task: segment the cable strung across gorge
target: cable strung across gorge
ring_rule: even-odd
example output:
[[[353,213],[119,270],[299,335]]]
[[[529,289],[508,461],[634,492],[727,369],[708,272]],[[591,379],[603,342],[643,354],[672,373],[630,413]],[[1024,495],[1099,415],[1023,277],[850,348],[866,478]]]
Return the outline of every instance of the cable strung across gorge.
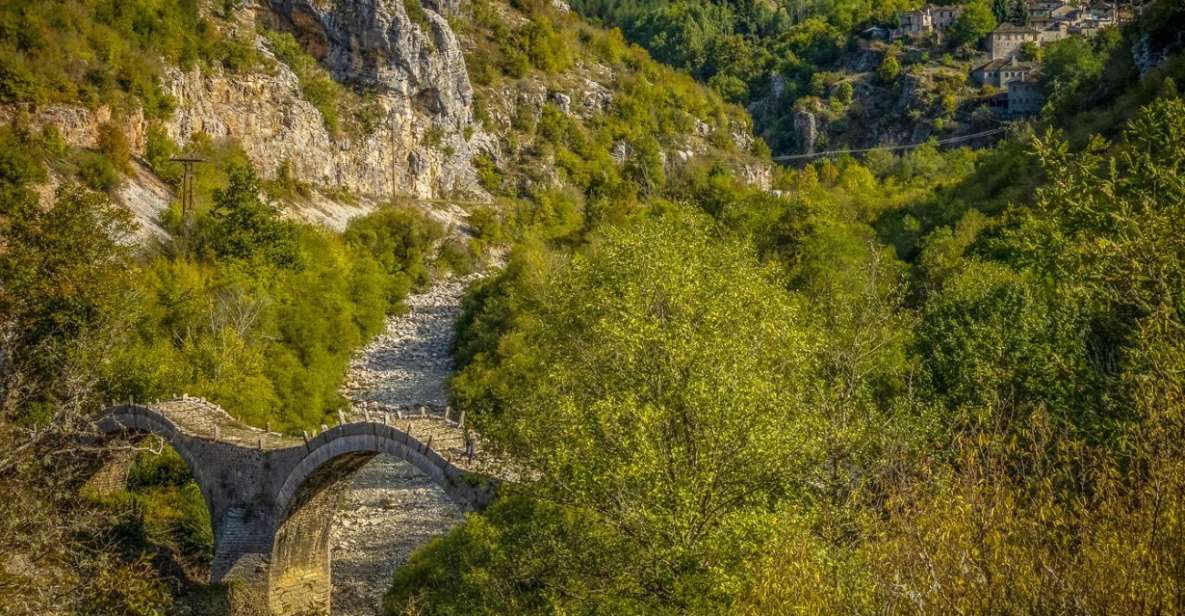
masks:
[[[774,156],[771,160],[780,161],[800,160],[841,155],[866,153],[876,151],[892,151],[907,150],[919,147],[931,142],[922,142],[913,144],[889,146],[880,146],[872,148],[827,151],[810,154],[801,154]],[[1007,130],[1006,126],[978,133],[949,138],[933,142],[935,146],[949,145],[1001,133]]]

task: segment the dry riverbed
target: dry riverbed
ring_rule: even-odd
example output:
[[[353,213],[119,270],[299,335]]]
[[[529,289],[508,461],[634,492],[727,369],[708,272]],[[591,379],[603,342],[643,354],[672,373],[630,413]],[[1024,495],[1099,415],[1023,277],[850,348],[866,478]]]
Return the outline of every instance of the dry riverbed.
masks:
[[[333,529],[333,580],[332,613],[337,616],[373,616],[381,613],[381,600],[395,570],[404,563],[415,549],[463,521],[463,512],[429,479],[404,461],[379,455],[353,477]],[[443,409],[447,399],[446,381],[452,369],[449,353],[464,291],[477,275],[440,281],[424,293],[407,298],[408,313],[388,318],[385,331],[360,352],[353,361],[343,393],[356,404],[371,402],[390,408],[411,408],[423,405]]]

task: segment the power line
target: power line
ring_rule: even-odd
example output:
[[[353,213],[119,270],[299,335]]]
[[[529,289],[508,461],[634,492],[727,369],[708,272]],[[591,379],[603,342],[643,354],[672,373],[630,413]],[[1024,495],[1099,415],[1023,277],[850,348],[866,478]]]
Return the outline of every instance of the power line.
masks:
[[[881,146],[872,148],[825,151],[816,153],[774,156],[771,160],[780,161],[800,160],[841,155],[866,153],[876,151],[892,151],[907,150],[922,146],[930,142],[922,142],[913,144],[889,146]],[[1002,127],[978,133],[939,140],[933,143],[938,146],[958,143],[1005,132],[1008,128]]]

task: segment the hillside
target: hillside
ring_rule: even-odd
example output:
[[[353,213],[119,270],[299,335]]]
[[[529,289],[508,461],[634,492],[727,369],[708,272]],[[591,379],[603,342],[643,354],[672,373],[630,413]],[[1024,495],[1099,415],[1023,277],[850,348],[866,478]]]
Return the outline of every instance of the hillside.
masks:
[[[394,577],[386,612],[735,614],[1097,611],[1148,614],[1178,611],[1182,479],[1180,442],[1183,253],[1173,221],[1182,208],[1181,141],[1185,107],[1174,84],[1183,76],[1178,4],[1161,2],[1121,34],[1125,44],[1100,51],[1044,122],[980,151],[921,148],[902,156],[819,162],[785,175],[781,198],[753,198],[700,186],[684,209],[605,231],[580,248],[520,246],[504,274],[475,290],[462,324],[453,400],[476,413],[482,432],[539,476],[420,553]],[[1150,45],[1155,65],[1132,66],[1132,45]]]
[[[982,129],[981,103],[996,95],[969,85],[984,31],[952,17],[950,34],[882,41],[868,26],[888,24],[915,3],[538,0],[13,0],[0,6],[0,565],[0,612],[19,614],[277,614],[297,611],[404,614],[1181,613],[1185,572],[1185,253],[1178,228],[1185,210],[1185,104],[1177,86],[1185,76],[1184,8],[1174,0],[1148,2],[1127,24],[1041,46],[1044,104],[975,147],[920,147],[777,166],[770,151],[797,152],[802,129],[814,125],[813,147],[909,142]],[[196,406],[186,444],[212,454],[200,465],[161,439],[99,435],[95,422],[112,402],[174,398]],[[365,466],[369,492],[343,497],[358,470],[379,451],[428,464],[397,478],[408,500],[379,491],[385,475]],[[357,577],[347,602],[328,578],[334,548]],[[446,500],[449,486],[493,500],[466,515]],[[1017,5],[974,1],[965,9],[985,16]],[[475,458],[489,469],[443,474]],[[408,560],[382,562],[383,545]],[[176,158],[198,159],[191,177]]]
[[[131,473],[131,491],[107,499],[82,488],[106,453],[78,442],[105,401],[195,395],[221,405],[249,424],[296,434],[333,422],[351,355],[382,330],[386,316],[406,310],[405,299],[440,279],[470,273],[520,239],[573,243],[590,230],[636,215],[682,184],[681,175],[705,168],[759,188],[771,183],[774,169],[750,137],[747,116],[684,76],[655,64],[643,51],[550,5],[486,3],[342,2],[62,2],[9,2],[0,8],[0,189],[3,193],[0,304],[4,335],[0,473],[4,608],[23,613],[144,613],[225,609],[226,589],[207,586],[216,519],[212,521],[190,472],[175,454],[144,452]],[[174,157],[199,158],[191,181]],[[192,185],[192,208],[182,207]]]
[[[1067,95],[1082,72],[1097,70],[1096,59],[1120,43],[1116,20],[1126,23],[1151,3],[1140,2],[951,0],[936,3],[835,1],[829,2],[746,2],[691,0],[669,3],[623,3],[610,0],[579,0],[572,5],[584,15],[623,30],[627,38],[649,49],[660,60],[686,70],[733,103],[744,105],[754,118],[756,131],[778,154],[794,155],[821,151],[918,144],[933,140],[952,140],[981,147],[992,140],[975,137],[1006,125],[1040,115],[1049,100]],[[1018,88],[1009,104],[1009,82]],[[1134,57],[1146,57],[1133,49]]]

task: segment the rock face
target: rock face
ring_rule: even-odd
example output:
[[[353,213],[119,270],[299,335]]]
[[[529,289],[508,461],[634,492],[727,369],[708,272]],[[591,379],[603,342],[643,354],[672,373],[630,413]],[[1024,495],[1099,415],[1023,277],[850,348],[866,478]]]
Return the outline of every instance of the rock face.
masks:
[[[459,42],[446,21],[435,10],[456,10],[455,0],[428,2],[424,7],[425,28],[409,17],[401,0],[257,0],[253,10],[240,10],[236,28],[255,34],[256,22],[271,28],[290,31],[336,80],[367,95],[371,120],[365,130],[347,126],[331,132],[320,112],[304,98],[298,75],[272,55],[263,36],[256,36],[256,47],[267,65],[248,73],[232,74],[215,70],[166,68],[162,85],[176,100],[176,110],[162,125],[171,139],[184,145],[199,133],[238,141],[262,177],[273,178],[285,165],[297,179],[317,187],[345,188],[356,198],[349,204],[335,202],[321,194],[291,206],[293,216],[339,228],[394,194],[425,198],[460,196],[475,200],[487,200],[471,161],[477,152],[495,150],[497,141],[473,123],[473,93]],[[124,132],[135,155],[145,154],[148,122],[140,110],[116,114],[104,106],[94,109],[71,105],[35,106],[0,106],[0,122],[17,121],[36,130],[52,124],[71,147],[96,148],[101,125],[113,121]],[[153,219],[172,200],[168,189],[143,172],[131,174],[114,197],[137,215],[146,234],[163,235]]]
[[[36,133],[49,125],[55,128],[65,142],[71,146],[90,149],[98,147],[100,129],[104,124],[113,123],[123,132],[133,153],[142,154],[146,145],[146,123],[141,109],[135,109],[127,114],[116,114],[106,105],[93,109],[72,105],[49,105],[38,107],[26,104],[0,106],[0,124],[18,124]]]
[[[434,116],[437,123],[461,130],[470,123],[473,91],[469,81],[461,49],[446,20],[432,9],[423,9],[429,31],[425,32],[408,15],[401,0],[340,0],[332,2],[312,2],[305,0],[269,0],[270,11],[262,10],[262,16],[293,32],[308,52],[319,60],[338,81],[399,96],[427,115]]]
[[[302,97],[300,80],[288,67],[277,61],[274,70],[239,75],[170,69],[164,83],[179,105],[166,127],[172,138],[183,143],[197,133],[236,138],[263,175],[270,178],[285,164],[295,176],[312,184],[345,188],[358,195],[381,198],[395,193],[427,198],[458,193],[484,197],[471,162],[475,149],[483,148],[491,139],[473,128],[472,91],[460,46],[445,19],[430,9],[424,9],[428,33],[407,15],[401,0],[334,0],[330,1],[260,0],[254,18],[270,27],[289,31],[340,82],[372,96],[377,119],[368,130],[330,132],[318,110]],[[271,55],[261,38],[257,45],[264,56]]]

